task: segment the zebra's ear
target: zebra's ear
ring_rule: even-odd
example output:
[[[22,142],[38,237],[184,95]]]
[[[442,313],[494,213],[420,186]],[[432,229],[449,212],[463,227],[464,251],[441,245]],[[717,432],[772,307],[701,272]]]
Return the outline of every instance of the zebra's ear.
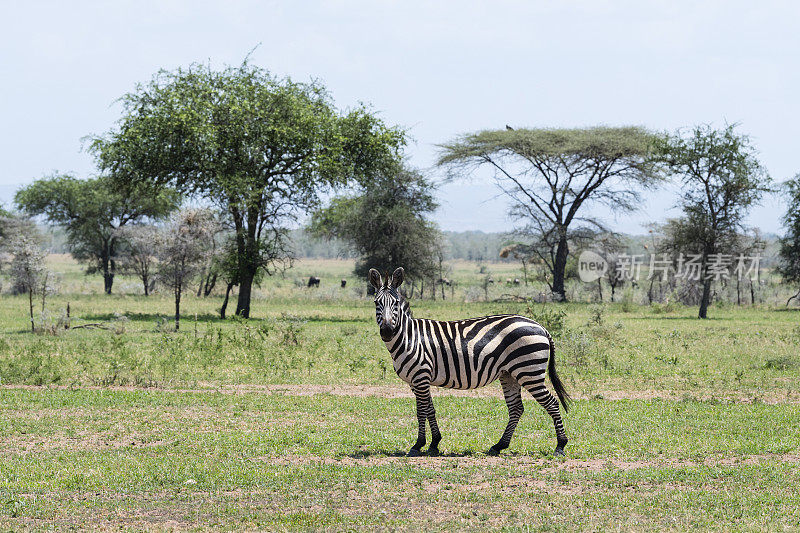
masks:
[[[370,269],[368,278],[371,285],[376,289],[380,289],[382,286],[382,281],[380,273],[376,269],[372,268],[374,269]]]
[[[404,277],[404,270],[402,267],[398,267],[392,275],[391,282],[391,286],[396,289],[403,283]]]

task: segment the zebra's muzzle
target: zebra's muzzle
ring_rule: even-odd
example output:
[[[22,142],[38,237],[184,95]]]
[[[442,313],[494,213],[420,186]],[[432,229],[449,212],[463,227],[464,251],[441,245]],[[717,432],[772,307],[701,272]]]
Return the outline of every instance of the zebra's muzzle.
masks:
[[[383,341],[389,341],[393,337],[394,329],[391,325],[386,323],[387,322],[382,322],[380,326],[380,335]]]

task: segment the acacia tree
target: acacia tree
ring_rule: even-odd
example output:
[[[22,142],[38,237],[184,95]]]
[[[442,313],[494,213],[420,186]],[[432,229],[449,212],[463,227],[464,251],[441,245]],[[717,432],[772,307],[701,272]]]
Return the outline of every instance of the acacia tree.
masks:
[[[246,63],[217,72],[203,65],[157,73],[149,83],[122,97],[124,114],[116,129],[94,140],[91,147],[100,167],[124,178],[140,182],[170,184],[187,193],[203,197],[219,205],[232,219],[236,244],[240,286],[236,314],[249,318],[253,282],[260,269],[270,274],[291,258],[286,228],[300,214],[318,205],[321,190],[356,179],[365,179],[396,157],[405,137],[401,130],[389,127],[362,106],[345,113],[338,111],[324,87],[318,83],[296,83],[289,79],[280,79]]]
[[[33,239],[38,242],[42,241],[42,237],[32,220],[26,217],[12,213],[0,207],[0,253],[8,250],[14,242],[16,238],[23,235]]]
[[[780,240],[780,249],[779,253],[781,261],[777,269],[785,282],[797,285],[800,284],[800,173],[790,180],[784,184],[784,189],[788,196],[789,206],[787,211],[783,218],[783,222],[787,232]],[[800,297],[800,290],[795,295],[789,298],[786,305],[788,306],[792,299]]]
[[[35,181],[15,194],[15,202],[18,208],[30,215],[42,215],[52,224],[65,227],[70,253],[78,260],[88,264],[87,273],[99,272],[103,275],[105,292],[110,295],[117,267],[116,262],[120,240],[119,229],[127,225],[164,217],[178,207],[180,198],[176,191],[164,187],[154,188],[128,182],[120,182],[108,177],[80,180],[68,175],[61,175]]]
[[[531,262],[535,262],[537,258],[536,252],[531,245],[524,243],[515,243],[506,246],[501,249],[499,255],[502,258],[508,258],[510,254],[512,257],[521,261],[523,273],[523,278],[525,286],[528,287],[528,267]]]
[[[175,303],[175,330],[179,331],[180,319],[180,306],[183,291],[190,279],[201,271],[204,256],[208,251],[208,242],[213,230],[214,216],[206,210],[196,209],[189,209],[178,213],[164,230],[157,249],[159,280],[173,292]]]
[[[638,206],[641,190],[655,185],[660,179],[652,158],[656,137],[647,130],[637,127],[597,127],[585,129],[544,129],[488,130],[462,136],[442,146],[438,164],[449,169],[451,178],[470,173],[484,165],[494,170],[495,183],[511,202],[511,214],[521,225],[517,232],[533,238],[534,249],[553,277],[547,281],[556,300],[566,300],[565,277],[570,245],[577,238],[604,229],[599,220],[586,213],[592,204],[606,204],[618,212],[630,212]]]
[[[203,261],[197,292],[197,297],[208,297],[211,293],[216,285],[217,280],[220,274],[220,256],[226,255],[227,250],[223,249],[229,239],[230,235],[222,218],[218,213],[214,213],[212,218],[209,223],[209,234],[207,246],[208,251]]]
[[[620,234],[609,232],[598,235],[594,241],[596,249],[605,260],[607,265],[606,273],[597,280],[598,284],[598,292],[601,303],[603,302],[602,281],[605,278],[611,290],[611,302],[615,302],[616,290],[624,285],[625,278],[621,268],[620,256],[625,249]]]
[[[11,225],[13,221],[13,216],[0,205],[0,252],[8,244],[9,240],[9,233],[11,230]]]
[[[34,294],[42,293],[43,308],[45,298],[48,291],[48,280],[52,277],[45,265],[46,254],[41,248],[36,240],[27,235],[18,235],[9,248],[12,255],[11,266],[11,277],[17,291],[27,293],[29,301],[29,316],[31,331],[35,332],[34,309]]]
[[[409,278],[421,281],[434,279],[438,270],[437,248],[441,246],[438,229],[426,217],[438,207],[433,195],[434,185],[418,172],[398,165],[389,172],[383,173],[365,184],[353,194],[335,197],[328,206],[313,213],[309,230],[316,236],[341,239],[349,243],[359,255],[355,269],[355,275],[366,277],[372,267],[388,273],[401,265]]]
[[[162,234],[155,225],[134,225],[120,228],[116,234],[124,243],[118,257],[118,261],[123,271],[131,272],[141,280],[145,297],[149,296],[151,287],[155,281],[156,257]]]
[[[685,133],[680,131],[664,136],[660,146],[660,158],[666,170],[680,180],[682,191],[679,204],[685,215],[676,227],[679,235],[678,242],[686,247],[694,247],[701,258],[701,268],[702,294],[700,298],[699,318],[706,318],[714,279],[709,258],[733,248],[739,233],[744,232],[744,220],[748,209],[759,200],[763,193],[769,191],[770,178],[759,162],[747,136],[738,134],[735,130],[736,125],[730,125],[718,130],[706,125],[700,125]]]

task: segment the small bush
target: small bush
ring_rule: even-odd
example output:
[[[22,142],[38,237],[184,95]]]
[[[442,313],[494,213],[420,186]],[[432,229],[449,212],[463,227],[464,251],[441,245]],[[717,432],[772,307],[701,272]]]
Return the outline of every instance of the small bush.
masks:
[[[590,307],[590,316],[589,321],[587,325],[603,326],[603,316],[606,308],[602,305],[594,305]]]
[[[781,357],[768,359],[764,366],[766,369],[779,370],[788,370],[800,367],[800,360],[787,356],[783,356]]]
[[[537,304],[531,300],[528,300],[526,310],[527,315],[532,317],[549,332],[554,336],[562,335],[566,329],[565,321],[567,316],[566,312],[552,304]]]
[[[565,344],[565,351],[567,355],[567,363],[575,368],[586,369],[589,365],[589,355],[595,346],[594,340],[585,333],[582,332],[578,333],[573,333],[569,335]]]

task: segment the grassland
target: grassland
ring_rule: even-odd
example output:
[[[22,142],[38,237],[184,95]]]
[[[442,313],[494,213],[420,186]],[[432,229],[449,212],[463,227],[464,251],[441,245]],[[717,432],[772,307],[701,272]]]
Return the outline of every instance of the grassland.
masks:
[[[498,458],[483,455],[505,426],[505,407],[496,385],[480,392],[436,393],[435,401],[444,436],[441,457],[403,458],[416,433],[413,403],[394,373],[374,327],[372,303],[359,295],[364,285],[350,277],[347,289],[338,288],[338,278],[348,278],[349,263],[336,261],[303,263],[285,278],[269,279],[259,291],[252,321],[217,320],[220,298],[186,298],[181,332],[171,331],[171,300],[165,295],[142,297],[134,280],[119,278],[114,296],[101,295],[99,279],[84,277],[78,266],[63,258],[52,258],[54,269],[62,273],[61,292],[47,303],[51,321],[70,304],[73,325],[101,322],[110,329],[74,329],[51,335],[30,334],[24,298],[0,295],[0,529],[200,528],[247,529],[620,530],[800,530],[800,312],[781,308],[716,306],[709,321],[695,320],[695,308],[572,304],[559,306],[471,301],[467,279],[478,279],[476,264],[457,264],[453,276],[463,281],[455,300],[413,302],[415,315],[447,319],[501,312],[525,312],[556,324],[559,310],[567,314],[556,335],[559,371],[576,400],[565,421],[571,439],[565,460],[551,457],[554,439],[551,421],[531,400],[509,451]],[[320,291],[298,287],[304,276],[325,274]],[[506,292],[525,293],[525,287],[493,287],[493,299]],[[514,275],[508,265],[489,265],[498,278]]]

